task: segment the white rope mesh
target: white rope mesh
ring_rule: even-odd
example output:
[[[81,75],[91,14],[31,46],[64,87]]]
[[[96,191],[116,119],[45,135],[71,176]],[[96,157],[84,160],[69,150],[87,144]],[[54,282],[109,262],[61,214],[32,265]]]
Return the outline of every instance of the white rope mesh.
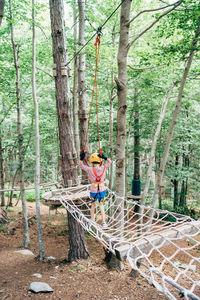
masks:
[[[84,185],[66,189],[62,189],[43,194],[43,199],[46,204],[63,205],[83,227],[86,230],[97,239],[110,251],[115,254],[122,260],[127,260],[132,268],[136,270],[159,290],[165,294],[171,299],[180,299],[180,294],[187,299],[200,299],[200,221],[195,221],[190,217],[170,212],[166,210],[161,210],[138,204],[136,201],[130,200],[120,196],[108,189],[104,207],[107,218],[108,227],[103,229],[100,223],[100,212],[97,211],[95,223],[90,218],[90,212],[89,185]],[[121,207],[124,207],[123,214],[121,212]]]

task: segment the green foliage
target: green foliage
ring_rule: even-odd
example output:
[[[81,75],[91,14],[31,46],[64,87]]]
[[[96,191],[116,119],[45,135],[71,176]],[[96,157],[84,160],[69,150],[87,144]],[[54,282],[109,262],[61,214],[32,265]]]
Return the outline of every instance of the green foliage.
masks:
[[[26,199],[27,201],[31,202],[35,202],[35,190],[27,190],[25,191]],[[42,190],[40,190],[40,199],[42,199],[42,194],[45,192]]]
[[[26,200],[30,202],[35,202],[35,192],[33,191],[26,191],[25,195],[26,193]]]
[[[14,212],[14,208],[12,207],[8,207],[7,210],[7,212]]]
[[[6,232],[8,228],[3,224],[0,223],[0,232]]]
[[[200,13],[199,8],[199,2],[194,0],[184,0],[178,9],[165,16],[133,45],[128,54],[128,66],[127,117],[127,134],[129,138],[127,142],[127,182],[130,187],[133,171],[134,136],[133,123],[135,112],[139,114],[140,155],[143,185],[144,187],[148,159],[162,104],[169,90],[175,82],[177,83],[169,103],[156,150],[154,172],[158,170],[170,126],[182,76],[185,65],[183,60],[187,58],[190,51]],[[41,179],[47,182],[59,180],[58,159],[59,151],[58,124],[55,101],[54,79],[52,73],[53,62],[52,53],[51,33],[49,21],[49,8],[47,2],[39,1],[36,5],[37,66],[36,71],[37,98],[39,103],[39,109],[41,160]],[[171,190],[173,179],[179,180],[179,194],[182,181],[188,181],[188,194],[193,198],[200,191],[199,180],[200,175],[199,166],[200,146],[199,113],[200,109],[199,76],[200,72],[199,61],[199,43],[195,55],[195,59],[185,86],[182,105],[175,131],[165,172],[165,188]],[[31,85],[32,57],[31,9],[29,1],[22,1],[15,0],[13,4],[13,19],[16,37],[16,42],[19,46],[21,80],[20,85],[23,109],[22,114],[22,120],[25,164],[25,180],[27,185],[33,184],[35,171],[34,114]],[[8,3],[6,3],[5,12],[5,17],[0,28],[1,41],[0,54],[0,110],[1,114],[0,125],[3,147],[3,157],[6,162],[6,180],[10,182],[19,166],[18,162],[16,97],[15,92],[15,73],[12,48],[10,37],[10,25]],[[102,140],[102,149],[110,157],[109,126],[109,109],[113,77],[118,75],[117,61],[120,15],[119,9],[103,28],[98,69],[98,93],[100,136]],[[91,0],[86,2],[86,42],[99,26],[104,22],[118,4],[117,0],[111,2]],[[86,54],[86,64],[87,106],[89,109],[94,78],[95,60],[94,38],[84,50]],[[130,41],[138,34],[159,17],[163,11],[148,13],[142,13],[130,26]],[[64,1],[69,11],[67,20],[66,33],[69,58],[73,58],[74,52],[73,46],[74,40],[71,11],[74,1]],[[92,109],[89,133],[90,150],[95,152],[98,148],[95,104]],[[156,0],[152,1],[140,0],[132,4],[131,18],[146,7],[150,9],[161,7],[161,3]],[[114,82],[114,100],[113,104],[114,114],[114,148],[115,146],[117,129],[116,122],[118,106],[117,99],[117,90]],[[173,210],[173,201],[162,200],[163,209]],[[27,201],[35,201],[35,191],[26,191]],[[133,105],[136,93],[139,105],[136,111]],[[175,158],[178,154],[180,163],[175,166]],[[189,157],[189,165],[183,163],[185,157]],[[19,184],[19,176],[15,182]],[[73,69],[73,60],[70,67]],[[73,84],[71,79],[71,90]]]

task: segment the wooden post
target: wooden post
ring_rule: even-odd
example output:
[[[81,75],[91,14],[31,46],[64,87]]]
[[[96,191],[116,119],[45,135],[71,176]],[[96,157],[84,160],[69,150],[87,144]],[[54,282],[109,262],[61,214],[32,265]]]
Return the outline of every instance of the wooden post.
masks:
[[[68,187],[72,187],[72,180],[67,180],[67,183]]]
[[[62,165],[62,156],[60,154],[58,158],[58,164],[60,168]]]
[[[87,110],[79,110],[78,112],[78,116],[80,120],[87,120],[88,112]]]
[[[66,68],[65,63],[61,63],[61,75],[63,76],[67,76],[67,66]]]

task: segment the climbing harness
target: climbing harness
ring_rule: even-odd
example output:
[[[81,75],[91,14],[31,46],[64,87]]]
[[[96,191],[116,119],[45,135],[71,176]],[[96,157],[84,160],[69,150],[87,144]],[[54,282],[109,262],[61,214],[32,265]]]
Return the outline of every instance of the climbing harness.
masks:
[[[94,176],[96,177],[96,181],[92,183],[91,184],[96,187],[97,187],[97,192],[93,198],[92,196],[92,199],[97,200],[98,196],[98,193],[100,196],[100,187],[103,187],[104,185],[105,184],[101,182],[101,179],[105,172],[106,168],[106,164],[105,163],[104,168],[102,174],[101,174],[98,176],[94,167],[92,168]],[[103,197],[101,200],[102,200],[105,198]]]
[[[96,176],[96,181],[93,183],[91,184],[97,187],[98,192],[100,191],[99,187],[102,186],[104,186],[104,183],[101,182],[101,179],[105,172],[106,166],[106,164],[104,164],[104,168],[102,174],[98,176],[94,167],[92,168],[95,178]]]

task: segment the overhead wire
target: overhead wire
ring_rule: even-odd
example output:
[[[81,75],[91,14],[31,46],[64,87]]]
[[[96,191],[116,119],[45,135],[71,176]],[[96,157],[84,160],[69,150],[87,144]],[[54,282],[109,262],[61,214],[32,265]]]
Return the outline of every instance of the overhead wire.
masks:
[[[65,65],[66,66],[68,66],[82,51],[90,42],[101,30],[106,24],[115,13],[121,6],[126,0],[122,0],[121,2],[109,16],[102,25],[98,27],[98,28],[95,32],[83,46],[77,51],[74,55]]]

